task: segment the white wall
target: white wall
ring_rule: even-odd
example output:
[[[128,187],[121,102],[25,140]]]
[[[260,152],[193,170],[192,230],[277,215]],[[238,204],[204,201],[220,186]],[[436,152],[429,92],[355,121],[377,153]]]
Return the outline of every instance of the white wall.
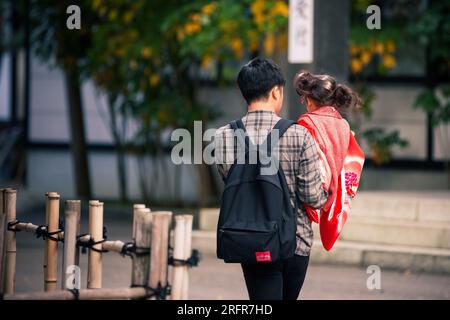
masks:
[[[395,130],[399,130],[401,137],[409,140],[409,146],[404,149],[394,148],[393,153],[393,158],[403,158],[419,160],[425,160],[426,156],[427,140],[426,115],[420,110],[416,110],[412,108],[417,95],[421,92],[422,88],[418,86],[389,84],[389,86],[371,86],[375,92],[376,96],[372,104],[373,114],[372,120],[363,124],[362,129],[377,127],[383,128],[388,132]],[[365,144],[363,149],[368,150]]]
[[[0,72],[0,120],[9,120],[10,116],[10,106],[11,86],[10,88],[11,83],[10,79],[11,75],[10,69],[11,69],[10,57],[10,53],[4,53],[0,61],[0,67],[1,65]]]

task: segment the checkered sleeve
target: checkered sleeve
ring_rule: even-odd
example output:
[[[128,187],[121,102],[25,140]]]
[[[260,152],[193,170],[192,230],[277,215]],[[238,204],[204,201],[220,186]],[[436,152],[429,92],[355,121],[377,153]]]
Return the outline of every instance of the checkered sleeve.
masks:
[[[305,135],[299,166],[299,171],[297,175],[297,188],[299,195],[301,201],[306,204],[314,208],[321,208],[326,201],[328,196],[327,191],[323,189],[323,184],[321,178],[319,166],[319,158],[316,147],[316,143],[310,133],[308,131]]]

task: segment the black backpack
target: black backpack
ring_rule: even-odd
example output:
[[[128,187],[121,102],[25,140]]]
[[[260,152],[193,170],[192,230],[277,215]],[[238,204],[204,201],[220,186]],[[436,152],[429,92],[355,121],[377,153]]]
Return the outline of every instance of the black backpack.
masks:
[[[284,174],[280,164],[276,173],[271,175],[261,174],[261,169],[268,165],[260,163],[261,148],[267,148],[265,154],[270,155],[272,150],[271,145],[271,137],[273,130],[269,133],[263,145],[253,146],[245,132],[245,127],[241,120],[237,120],[230,123],[231,127],[235,133],[235,143],[240,134],[241,141],[245,141],[245,163],[240,164],[236,159],[229,171],[225,183],[225,188],[223,194],[218,224],[217,239],[217,257],[228,263],[244,263],[249,264],[274,262],[280,259],[288,258],[294,256],[296,245],[296,219],[297,197],[295,203],[295,208],[292,208],[289,193]],[[290,120],[280,119],[272,129],[278,129],[280,138],[291,125],[296,122]],[[257,160],[255,164],[250,164],[248,160],[250,148],[256,148]]]

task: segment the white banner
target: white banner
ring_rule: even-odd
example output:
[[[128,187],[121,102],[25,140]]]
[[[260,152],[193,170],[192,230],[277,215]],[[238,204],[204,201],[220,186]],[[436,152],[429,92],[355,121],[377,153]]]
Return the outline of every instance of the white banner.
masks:
[[[288,63],[309,63],[313,62],[313,51],[314,39],[313,35],[314,27],[314,0],[289,0],[289,25],[288,48]]]

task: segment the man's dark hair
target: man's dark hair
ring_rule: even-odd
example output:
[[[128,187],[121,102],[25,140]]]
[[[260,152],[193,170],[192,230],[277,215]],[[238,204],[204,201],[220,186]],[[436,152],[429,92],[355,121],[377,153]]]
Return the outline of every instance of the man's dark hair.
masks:
[[[262,58],[255,58],[243,66],[238,75],[237,80],[238,85],[243,96],[247,102],[249,104],[262,98],[267,98],[271,89],[275,86],[284,86],[286,81],[282,74],[280,67],[271,60]]]

